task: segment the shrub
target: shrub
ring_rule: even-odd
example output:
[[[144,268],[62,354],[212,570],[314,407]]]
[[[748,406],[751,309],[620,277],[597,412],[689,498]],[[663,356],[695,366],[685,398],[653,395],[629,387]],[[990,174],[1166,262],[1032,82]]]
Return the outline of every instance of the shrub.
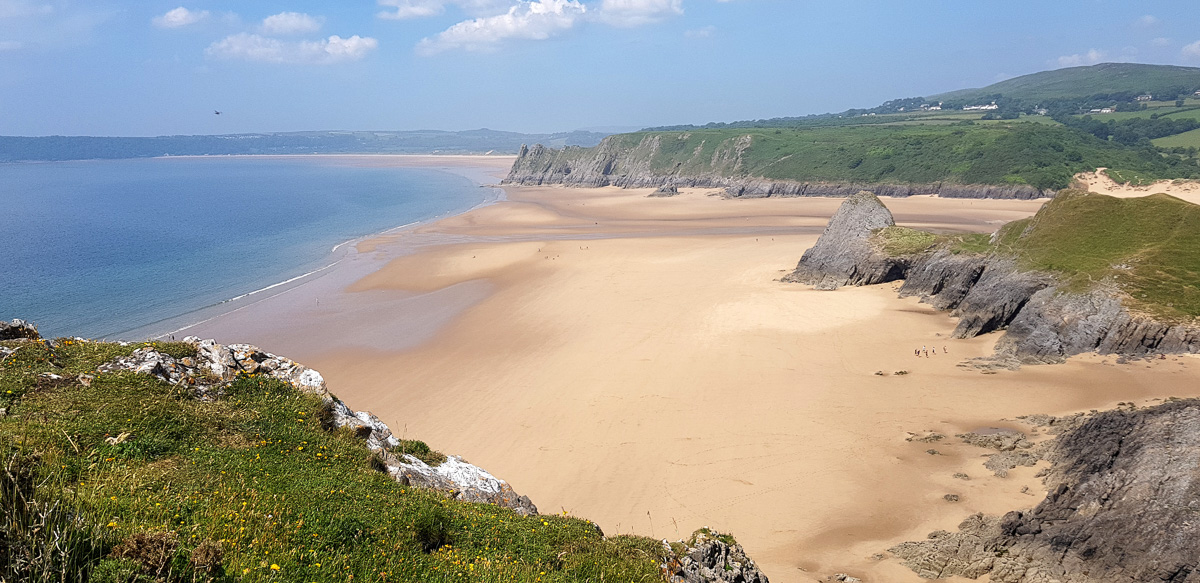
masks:
[[[417,514],[414,520],[414,530],[417,541],[423,551],[429,553],[452,543],[451,530],[451,516],[441,505],[432,505],[421,509]]]

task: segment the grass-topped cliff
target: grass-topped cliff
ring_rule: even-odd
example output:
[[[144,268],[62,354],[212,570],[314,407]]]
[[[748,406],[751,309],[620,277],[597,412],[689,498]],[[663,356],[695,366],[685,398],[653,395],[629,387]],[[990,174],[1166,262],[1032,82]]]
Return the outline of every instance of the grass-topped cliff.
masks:
[[[1200,318],[1200,206],[1165,194],[1158,194],[1137,198],[1118,198],[1073,190],[1064,192],[1043,207],[1034,217],[1008,224],[997,233],[990,251],[1015,255],[1022,267],[1054,273],[1072,290],[1084,289],[1098,282],[1113,281],[1127,296],[1129,306],[1173,320]]]
[[[1009,223],[992,235],[946,235],[897,226],[883,201],[868,191],[852,195],[840,207],[815,245],[804,252],[795,270],[783,279],[832,290],[845,285],[869,285],[903,279],[900,296],[918,296],[936,309],[949,311],[959,319],[952,336],[962,339],[1004,329],[995,349],[1002,364],[1059,362],[1073,355],[1089,352],[1138,356],[1200,352],[1200,206],[1162,194],[1125,199],[1066,189],[1044,205],[1034,217]]]
[[[1006,224],[992,237],[977,235],[941,235],[895,226],[877,231],[873,237],[876,247],[893,256],[913,255],[943,248],[955,253],[973,253],[1015,258],[1019,269],[1053,274],[1064,291],[1083,292],[1097,285],[1114,285],[1124,294],[1126,306],[1171,321],[1189,321],[1200,317],[1200,206],[1165,194],[1134,198],[1119,198],[1076,190],[1065,190],[1043,206],[1035,216]]]
[[[77,341],[20,339],[0,343],[0,581],[448,581],[659,581],[662,543],[645,537],[605,536],[589,521],[561,515],[523,516],[497,506],[456,501],[434,491],[405,486],[378,468],[379,462],[349,429],[330,430],[325,422],[327,400],[260,373],[240,374],[213,400],[198,399],[186,389],[137,372],[96,372],[100,365],[143,346]],[[190,344],[158,343],[149,346],[178,358],[195,358],[197,349]],[[405,442],[402,448],[436,462],[438,457],[418,442]]]
[[[718,186],[721,179],[870,184],[937,184],[1026,186],[1037,190],[1066,188],[1076,173],[1105,167],[1150,179],[1200,177],[1200,167],[1191,158],[1162,155],[1152,148],[1128,147],[1062,126],[1020,122],[959,125],[873,125],[777,129],[711,129],[675,132],[644,132],[611,136],[595,148],[534,149],[524,153],[515,163],[508,181],[527,184],[538,183],[645,185],[687,182],[698,177]]]

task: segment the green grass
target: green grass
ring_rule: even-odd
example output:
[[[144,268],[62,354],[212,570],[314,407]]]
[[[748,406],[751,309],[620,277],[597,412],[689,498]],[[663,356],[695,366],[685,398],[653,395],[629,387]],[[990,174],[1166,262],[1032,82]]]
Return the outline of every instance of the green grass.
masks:
[[[873,235],[873,242],[885,253],[891,256],[898,256],[909,255],[923,252],[929,249],[939,242],[941,238],[936,234],[900,226],[891,226],[876,231]]]
[[[1183,133],[1156,139],[1152,141],[1154,145],[1165,148],[1184,147],[1193,147],[1200,148],[1200,128]]]
[[[1200,68],[1126,63],[1104,63],[1099,65],[1067,68],[1030,74],[1003,81],[978,89],[966,89],[929,97],[930,101],[943,100],[982,100],[996,94],[1024,100],[1068,99],[1120,92],[1149,92],[1156,95],[1177,87],[1200,87]]]
[[[1200,206],[1162,194],[1138,198],[1119,198],[1066,190],[1042,208],[1032,219],[1005,227],[998,238],[997,251],[1014,254],[1023,267],[1057,273],[1071,290],[1081,290],[1105,280],[1115,282],[1130,298],[1130,307],[1173,321],[1200,318]]]
[[[1049,189],[1065,188],[1076,173],[1103,167],[1132,171],[1154,179],[1200,177],[1200,167],[1194,161],[1162,156],[1156,152],[1122,146],[1060,126],[1012,121],[960,126],[925,125],[911,126],[881,125],[779,129],[730,129],[632,133],[608,137],[605,144],[620,153],[614,172],[621,173],[626,168],[689,176],[758,177],[783,180],[913,184],[940,182],[967,184],[1026,184]],[[585,160],[594,150],[575,149],[573,155]]]
[[[982,254],[990,251],[989,243],[990,235],[984,234],[938,234],[895,225],[875,231],[872,236],[872,243],[881,251],[889,256],[896,257],[918,254],[937,249],[945,249],[953,253],[969,253]]]
[[[327,432],[320,427],[321,400],[270,378],[243,374],[217,402],[198,402],[182,391],[143,374],[101,373],[86,385],[75,378],[138,346],[68,341],[52,349],[46,343],[2,343],[19,349],[0,363],[0,391],[8,414],[0,418],[0,455],[23,464],[37,479],[40,500],[63,502],[97,534],[77,550],[101,580],[129,574],[129,563],[103,556],[139,556],[153,540],[173,540],[158,573],[166,580],[309,581],[659,581],[660,542],[641,537],[602,537],[590,522],[564,515],[523,517],[500,507],[451,501],[439,493],[404,487],[372,467],[363,443],[346,431]],[[219,570],[201,570],[194,558],[201,548],[220,549]],[[191,347],[166,344],[163,348],[182,355]],[[61,375],[61,381],[38,376],[45,371]]]

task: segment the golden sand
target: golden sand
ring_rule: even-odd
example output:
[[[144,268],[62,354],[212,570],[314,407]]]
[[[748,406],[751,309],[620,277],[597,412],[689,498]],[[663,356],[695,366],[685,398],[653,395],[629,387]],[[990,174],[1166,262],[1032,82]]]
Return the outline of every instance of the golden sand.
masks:
[[[989,354],[996,336],[951,341],[955,320],[912,299],[896,299],[895,284],[824,292],[778,281],[812,245],[840,199],[725,200],[695,189],[673,198],[647,198],[648,190],[508,188],[508,201],[359,245],[361,258],[377,257],[378,269],[323,294],[352,317],[342,321],[309,307],[249,329],[239,338],[303,360],[323,373],[333,391],[354,408],[374,411],[399,434],[461,456],[507,480],[546,512],[567,512],[596,521],[608,533],[636,533],[675,540],[704,525],[734,534],[774,582],[817,581],[840,571],[872,581],[920,581],[894,559],[874,557],[896,543],[953,527],[973,512],[998,513],[1034,505],[1044,494],[1034,468],[1021,468],[1000,479],[981,467],[983,450],[960,444],[953,434],[984,427],[1022,427],[1012,419],[1031,412],[1057,414],[1198,393],[1200,362],[1186,357],[1121,365],[1098,356],[990,375],[960,364],[964,359]],[[1033,214],[1042,202],[914,198],[885,200],[902,225],[951,231],[991,232],[1001,223]],[[442,293],[484,285],[415,345],[354,342],[355,337],[405,336],[416,316],[394,300]],[[949,437],[934,444],[905,440],[931,429]],[[938,355],[915,359],[913,349],[935,347]],[[272,314],[266,303],[241,315]],[[204,332],[227,333],[218,320]],[[397,252],[421,243],[415,255]],[[312,302],[299,292],[292,303]]]

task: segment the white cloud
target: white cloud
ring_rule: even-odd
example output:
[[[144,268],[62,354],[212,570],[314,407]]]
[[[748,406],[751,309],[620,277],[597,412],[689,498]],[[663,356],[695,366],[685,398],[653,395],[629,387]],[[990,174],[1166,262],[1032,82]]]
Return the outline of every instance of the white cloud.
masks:
[[[153,24],[161,28],[178,28],[198,23],[208,18],[210,14],[207,10],[195,11],[190,10],[184,7],[180,6],[152,19]]]
[[[1200,60],[1200,39],[1183,47],[1182,54],[1185,58]]]
[[[4,51],[17,50],[23,48],[24,44],[20,41],[10,41],[0,41],[0,51]]]
[[[1138,27],[1149,28],[1156,26],[1160,21],[1158,18],[1152,15],[1144,15],[1139,18],[1134,22]]]
[[[434,37],[423,39],[417,46],[417,52],[426,56],[453,49],[476,50],[487,50],[508,39],[524,39],[539,40],[546,39],[572,28],[584,18],[588,8],[577,0],[521,0],[515,5],[511,6],[506,13],[464,21],[456,24]]]
[[[1150,43],[1154,46],[1163,47],[1171,45],[1171,39],[1164,37],[1158,37],[1151,40]]]
[[[494,16],[505,12],[512,4],[512,0],[378,0],[378,5],[392,8],[392,10],[379,11],[378,16],[385,19],[407,19],[434,16],[442,13],[447,6],[453,5],[458,7],[472,17]]]
[[[283,35],[316,32],[323,26],[323,18],[313,17],[305,13],[289,12],[281,12],[281,13],[266,17],[263,21],[260,28],[264,34],[273,35]]]
[[[684,32],[685,37],[690,38],[707,38],[712,36],[717,31],[716,27],[712,25],[708,25],[697,29],[688,30]]]
[[[1096,64],[1101,62],[1105,57],[1105,52],[1095,49],[1090,49],[1086,54],[1077,54],[1062,56],[1058,57],[1057,62],[1060,67],[1069,67]]]
[[[0,0],[0,20],[13,18],[46,15],[54,12],[54,7],[48,4],[38,4],[24,0]]]
[[[336,35],[317,41],[287,42],[254,34],[240,33],[215,42],[206,49],[206,53],[212,57],[272,63],[299,64],[331,64],[361,59],[378,47],[378,42],[375,38],[355,36],[343,38]]]
[[[683,14],[682,0],[602,0],[598,13],[600,20],[618,26],[639,26],[661,20],[669,17]]]

